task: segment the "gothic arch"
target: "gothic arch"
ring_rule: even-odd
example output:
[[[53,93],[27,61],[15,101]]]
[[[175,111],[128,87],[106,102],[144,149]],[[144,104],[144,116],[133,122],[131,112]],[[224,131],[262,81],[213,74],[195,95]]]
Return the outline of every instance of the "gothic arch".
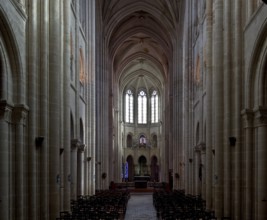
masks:
[[[156,133],[152,133],[151,135],[152,141],[152,146],[156,148],[157,146],[158,148],[158,135]]]
[[[244,121],[243,128],[244,136],[245,156],[246,160],[245,165],[245,177],[246,175],[245,184],[248,185],[246,192],[247,199],[251,205],[248,209],[254,219],[258,219],[267,214],[266,207],[263,202],[267,195],[266,185],[267,181],[266,173],[267,153],[266,144],[267,146],[266,134],[267,128],[266,124],[267,118],[267,46],[267,28],[266,9],[261,11],[264,15],[265,19],[261,20],[256,26],[248,30],[247,39],[252,38],[252,43],[251,53],[246,61],[247,65],[244,88],[245,88],[245,108],[242,113]],[[256,33],[260,33],[256,37],[252,36]],[[255,211],[250,207],[255,206]]]
[[[133,134],[132,133],[128,133],[127,136],[127,144],[126,142],[127,148],[129,148],[133,147]]]
[[[15,35],[11,27],[13,27],[6,18],[5,12],[0,7],[0,28],[1,32],[0,45],[0,61],[1,65],[0,80],[0,84],[1,88],[0,93],[0,100],[7,100],[10,102],[17,104],[24,104],[24,83],[23,70],[20,57],[19,48],[16,39]]]
[[[126,160],[128,164],[128,181],[130,181],[130,182],[134,180],[134,160],[132,155],[128,155]]]
[[[245,86],[246,90],[245,97],[246,108],[251,109],[257,106],[262,106],[267,105],[266,90],[266,79],[267,71],[266,73],[267,61],[267,19],[264,24],[262,24],[261,28],[257,37],[255,40],[253,49],[252,53],[252,57],[249,63],[248,72],[246,78],[246,82]]]
[[[138,159],[138,174],[142,176],[148,174],[147,163],[147,158],[143,155],[141,155]]]
[[[165,30],[165,26],[167,30],[173,30],[174,22],[172,22],[166,17],[168,16],[163,16],[162,15],[161,20],[156,19],[160,13],[161,14],[163,13],[156,7],[155,7],[151,4],[149,4],[145,2],[134,2],[130,4],[127,4],[127,6],[125,6],[123,10],[118,10],[114,13],[112,17],[106,16],[107,28],[108,26],[107,33],[106,32],[108,40],[112,34],[113,30],[119,25],[121,21],[127,17],[129,15],[139,11],[143,11],[143,13],[145,8],[147,10],[144,11],[154,17],[157,21],[157,23],[161,24],[162,28],[162,30]],[[173,40],[175,37],[175,33],[173,32],[169,32],[169,34],[169,35],[173,37]],[[168,32],[164,32],[167,33],[168,33]]]

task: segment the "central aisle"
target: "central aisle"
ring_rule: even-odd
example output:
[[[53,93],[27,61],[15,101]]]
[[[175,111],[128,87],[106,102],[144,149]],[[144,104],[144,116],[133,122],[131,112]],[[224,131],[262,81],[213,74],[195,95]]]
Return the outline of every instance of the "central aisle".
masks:
[[[126,214],[125,215],[125,220],[157,220],[156,210],[155,209],[153,205],[153,199],[152,194],[134,193],[135,194],[131,194],[130,200],[128,201]]]

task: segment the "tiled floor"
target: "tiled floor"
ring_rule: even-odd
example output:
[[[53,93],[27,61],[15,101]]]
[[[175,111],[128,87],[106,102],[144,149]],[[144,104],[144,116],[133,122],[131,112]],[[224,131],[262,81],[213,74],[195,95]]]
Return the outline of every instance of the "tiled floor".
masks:
[[[153,205],[153,202],[152,193],[145,193],[147,194],[141,193],[133,193],[135,194],[131,194],[130,200],[128,202],[127,209],[125,217],[125,220],[157,220],[156,213],[156,211]]]

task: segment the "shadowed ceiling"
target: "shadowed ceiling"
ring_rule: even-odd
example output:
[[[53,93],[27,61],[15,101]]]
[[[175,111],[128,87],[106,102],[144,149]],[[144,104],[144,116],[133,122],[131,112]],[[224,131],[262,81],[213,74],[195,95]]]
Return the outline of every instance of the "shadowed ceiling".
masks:
[[[170,68],[170,60],[172,60],[173,39],[179,22],[179,16],[180,0],[102,0],[102,18],[104,22],[105,37],[107,38],[110,59],[111,59],[114,81],[118,82],[119,86],[122,90],[126,87],[133,87],[137,89],[140,87],[148,88],[152,86],[156,87],[161,91],[167,78]]]

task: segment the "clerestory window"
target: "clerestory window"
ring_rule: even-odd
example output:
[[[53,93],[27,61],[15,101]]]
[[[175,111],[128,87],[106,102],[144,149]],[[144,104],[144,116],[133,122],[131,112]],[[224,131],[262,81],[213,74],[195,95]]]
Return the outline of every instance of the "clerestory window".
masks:
[[[159,116],[158,111],[158,94],[156,90],[155,89],[152,93],[151,100],[151,123],[158,123],[159,119],[158,114]]]
[[[134,109],[133,103],[134,99],[133,96],[133,92],[131,90],[127,90],[127,91],[125,95],[125,122],[128,123],[133,123],[133,107]]]
[[[138,123],[141,124],[146,124],[147,122],[147,97],[145,92],[144,91],[140,91],[138,95]]]

